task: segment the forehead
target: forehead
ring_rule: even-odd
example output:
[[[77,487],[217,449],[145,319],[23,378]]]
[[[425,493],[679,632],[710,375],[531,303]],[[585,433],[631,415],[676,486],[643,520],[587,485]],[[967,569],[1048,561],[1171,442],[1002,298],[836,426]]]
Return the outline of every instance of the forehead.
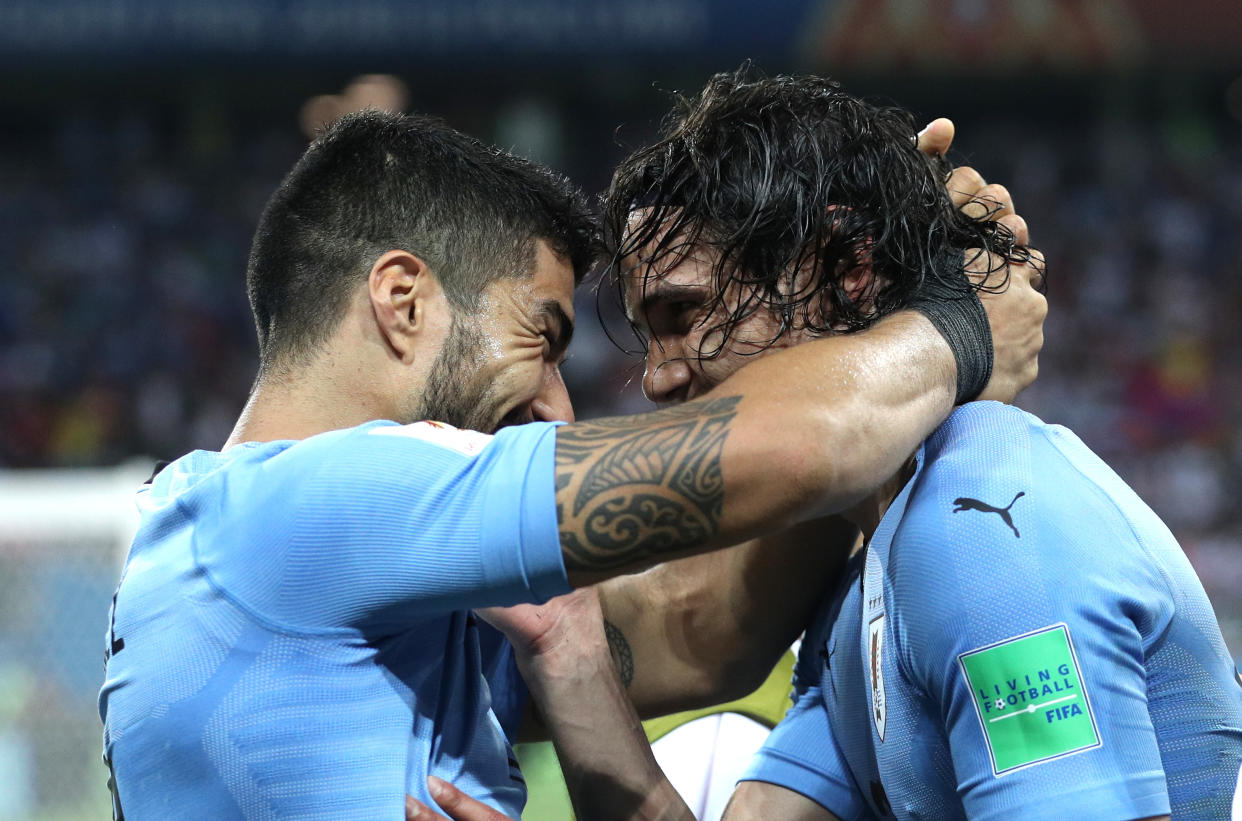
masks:
[[[700,289],[712,286],[716,255],[715,250],[708,245],[668,236],[668,229],[663,226],[651,233],[651,239],[621,258],[619,271],[627,316],[632,320],[641,318],[645,311],[652,303],[677,299],[678,292],[690,289]],[[635,209],[631,214],[629,222],[630,230],[637,230],[647,214],[647,209]],[[665,226],[672,222],[671,218],[665,221]]]
[[[526,305],[533,306],[551,300],[558,304],[567,317],[573,319],[573,298],[575,287],[574,271],[569,261],[554,252],[545,240],[537,240],[536,245],[536,255],[534,269],[531,276],[517,279],[512,281],[521,294]]]

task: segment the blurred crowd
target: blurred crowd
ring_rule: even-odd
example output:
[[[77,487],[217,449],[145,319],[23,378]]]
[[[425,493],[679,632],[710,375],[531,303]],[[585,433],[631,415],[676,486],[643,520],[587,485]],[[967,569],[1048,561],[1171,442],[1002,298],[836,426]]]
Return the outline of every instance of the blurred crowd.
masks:
[[[972,159],[992,177],[1008,184],[1032,228],[1032,240],[1050,259],[1050,311],[1039,379],[1017,403],[1049,421],[1067,425],[1108,462],[1158,512],[1180,540],[1212,597],[1235,659],[1242,651],[1242,508],[1237,503],[1242,486],[1242,308],[1242,142],[1228,128],[1191,118],[1160,122],[1123,122],[1043,130],[1033,123],[1016,123],[987,136]]]
[[[210,133],[194,132],[188,141],[171,136],[153,118],[132,112],[105,119],[68,115],[47,132],[26,134],[0,153],[0,315],[0,462],[9,467],[108,465],[132,455],[159,455],[222,442],[253,372],[254,346],[242,279],[250,234],[264,201],[300,147],[300,135],[257,132],[220,145]]]
[[[196,447],[216,448],[225,440],[254,375],[256,344],[242,284],[250,236],[264,201],[306,144],[294,121],[250,122],[135,108],[127,111],[65,115],[0,136],[0,456],[0,467],[110,465],[136,455],[170,458]],[[1157,123],[1083,122],[1070,129],[1030,120],[959,126],[960,156],[1009,186],[1050,262],[1050,312],[1040,380],[1019,402],[1050,421],[1067,424],[1111,463],[1178,531],[1210,554],[1217,540],[1235,541],[1239,508],[1233,501],[1242,489],[1242,325],[1242,147],[1223,125],[1194,118]],[[606,125],[596,135],[566,137],[570,112],[536,99],[490,114],[476,108],[447,114],[451,123],[565,169],[591,189],[603,185],[616,150]],[[640,366],[608,341],[596,322],[596,294],[586,291],[579,307],[584,326],[566,370],[582,417],[642,407],[633,378]],[[1231,560],[1220,572],[1242,575]]]

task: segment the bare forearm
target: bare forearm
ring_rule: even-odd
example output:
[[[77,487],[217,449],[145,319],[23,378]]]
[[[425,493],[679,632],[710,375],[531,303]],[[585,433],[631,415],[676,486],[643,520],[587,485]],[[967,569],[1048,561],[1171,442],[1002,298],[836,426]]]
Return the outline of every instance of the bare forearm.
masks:
[[[943,339],[922,316],[904,311],[863,334],[826,338],[750,363],[704,398],[662,412],[569,425],[557,431],[557,500],[562,542],[571,581],[578,585],[595,582],[648,563],[735,544],[760,533],[847,508],[891,476],[925,436],[951,412],[955,382],[953,357]]]
[[[657,765],[637,716],[618,677],[601,625],[596,624],[591,630],[577,630],[564,646],[550,649],[534,659],[519,654],[519,665],[557,751],[577,817],[610,821],[692,821],[693,816]]]
[[[846,510],[893,476],[922,442],[953,410],[955,372],[952,355],[943,339],[922,315],[906,312],[877,325],[864,339],[860,336],[836,337],[802,345],[740,370],[721,390],[740,391],[745,401],[763,403],[734,431],[724,449],[725,502],[720,531],[749,537],[771,531],[773,508],[778,509],[776,523],[783,526]],[[761,463],[767,459],[785,459],[775,468]],[[785,369],[798,374],[795,379],[779,379]]]

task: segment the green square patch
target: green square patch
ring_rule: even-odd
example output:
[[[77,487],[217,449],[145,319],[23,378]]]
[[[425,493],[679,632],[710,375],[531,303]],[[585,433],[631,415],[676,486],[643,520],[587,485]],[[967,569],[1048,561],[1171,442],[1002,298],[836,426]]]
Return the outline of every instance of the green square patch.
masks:
[[[989,750],[995,775],[1101,746],[1098,730],[1067,625],[1060,623],[958,655]]]

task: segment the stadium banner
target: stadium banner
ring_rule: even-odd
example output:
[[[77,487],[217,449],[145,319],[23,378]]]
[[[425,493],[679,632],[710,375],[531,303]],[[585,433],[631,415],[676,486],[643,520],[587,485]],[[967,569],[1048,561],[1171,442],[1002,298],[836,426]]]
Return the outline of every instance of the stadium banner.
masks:
[[[345,57],[357,55],[477,61],[518,56],[593,56],[605,62],[613,54],[654,52],[694,54],[732,48],[759,54],[787,53],[815,1],[809,0],[670,0],[350,0],[214,0],[210,4],[195,0],[7,0],[0,4],[0,59],[105,56],[135,60],[163,57]]]
[[[994,69],[1078,70],[1136,66],[1175,60],[1180,64],[1237,66],[1242,23],[1235,0],[1083,0],[1037,0],[1033,2],[990,2],[986,0],[830,0],[817,4],[799,47],[809,64],[885,70],[908,68],[948,70],[985,66]]]
[[[982,0],[669,0],[213,0],[6,0],[0,4],[0,63],[34,64],[100,58],[129,63],[176,59],[334,60],[361,57],[476,65],[517,58],[589,58],[604,68],[615,58],[639,55],[707,59],[725,63],[740,56],[793,58],[812,68],[834,67],[951,69],[975,66],[1087,69],[1179,58],[1199,63],[1236,62],[1242,15],[1221,13],[1236,0],[1045,0],[1005,3]]]

